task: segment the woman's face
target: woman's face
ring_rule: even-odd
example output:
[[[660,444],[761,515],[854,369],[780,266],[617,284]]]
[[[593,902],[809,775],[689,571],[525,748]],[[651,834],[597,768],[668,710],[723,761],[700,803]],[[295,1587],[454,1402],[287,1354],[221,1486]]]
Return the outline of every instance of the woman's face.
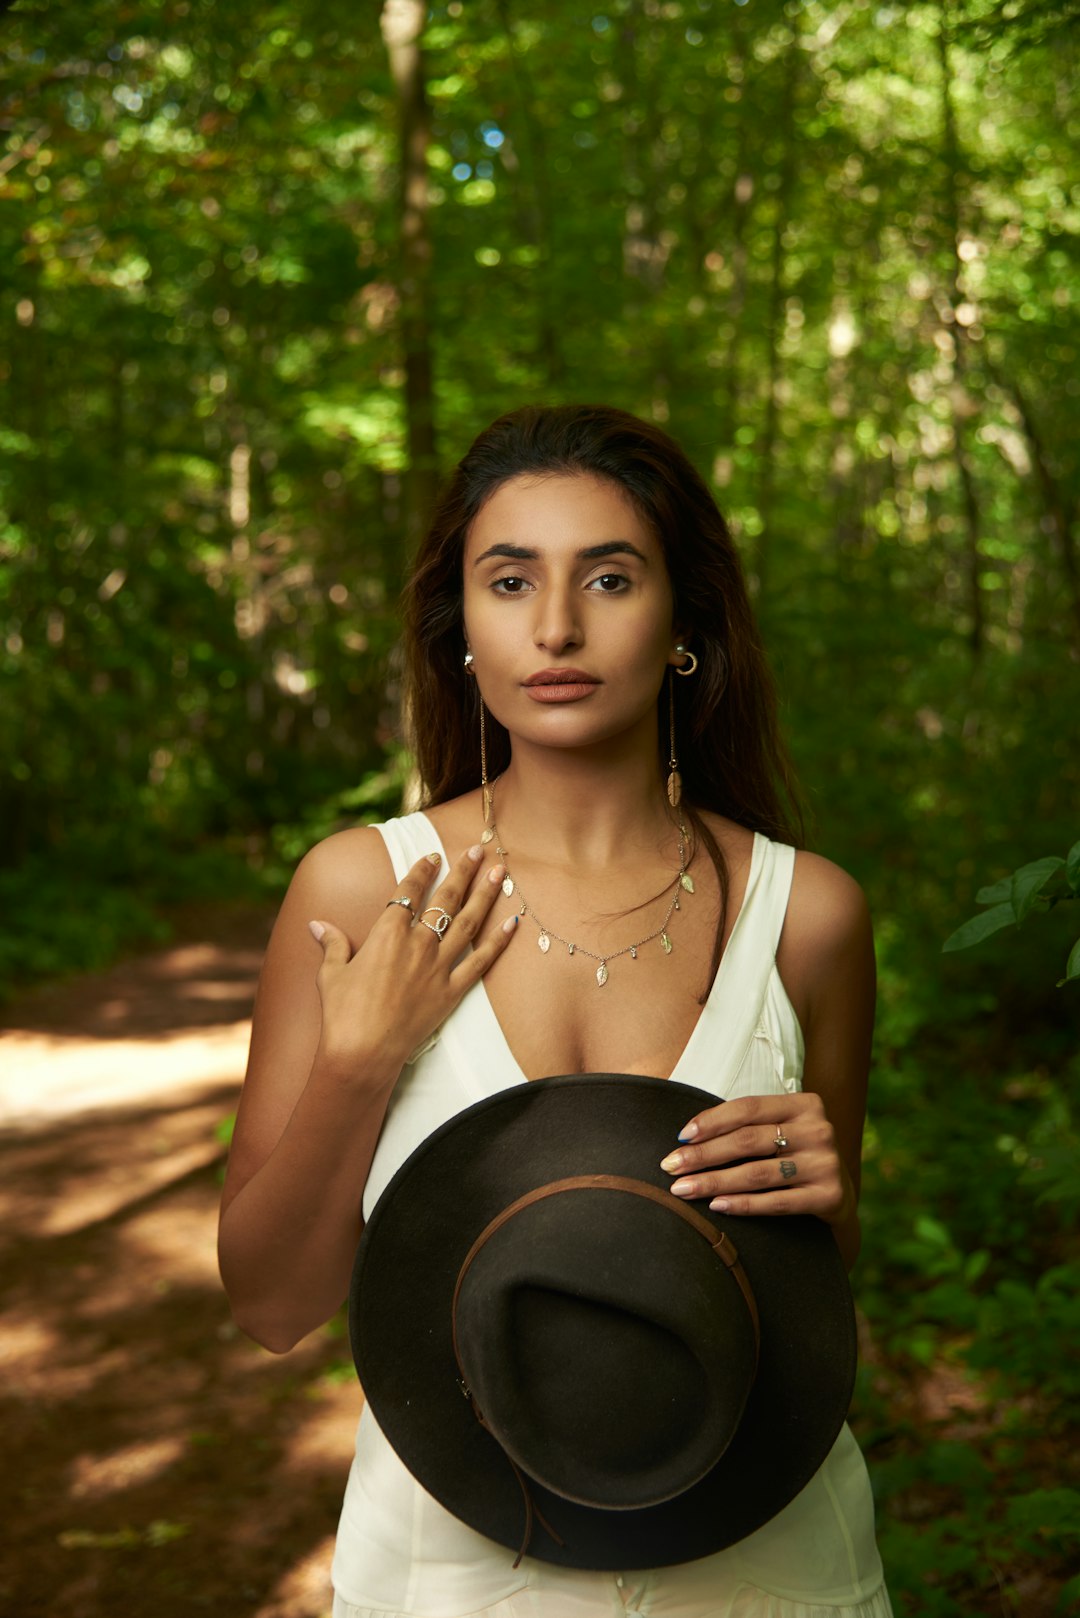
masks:
[[[484,506],[472,525],[464,556],[464,616],[466,636],[484,702],[513,736],[546,745],[578,747],[604,741],[638,727],[652,741],[656,701],[667,663],[682,661],[674,652],[673,595],[660,545],[618,486],[588,475],[518,476],[502,485]]]

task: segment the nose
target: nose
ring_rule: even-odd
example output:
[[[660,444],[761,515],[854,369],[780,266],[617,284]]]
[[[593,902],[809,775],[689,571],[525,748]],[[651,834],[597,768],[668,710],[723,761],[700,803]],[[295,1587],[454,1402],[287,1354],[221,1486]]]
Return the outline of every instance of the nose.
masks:
[[[577,607],[577,592],[570,586],[554,585],[538,593],[534,626],[534,645],[555,655],[561,654],[583,643],[583,630]]]

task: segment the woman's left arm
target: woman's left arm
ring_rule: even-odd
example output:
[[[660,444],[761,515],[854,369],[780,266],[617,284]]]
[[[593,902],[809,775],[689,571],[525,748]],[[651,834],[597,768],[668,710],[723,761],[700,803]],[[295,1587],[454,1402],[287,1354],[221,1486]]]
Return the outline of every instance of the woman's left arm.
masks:
[[[853,1267],[860,1245],[858,1210],[861,1150],[875,1005],[875,960],[869,911],[861,887],[840,868],[816,855],[799,853],[776,963],[805,1035],[805,1061],[802,1093],[743,1097],[709,1109],[688,1120],[677,1147],[660,1166],[677,1177],[670,1189],[688,1199],[709,1198],[712,1209],[734,1215],[813,1214],[831,1224],[847,1268]]]

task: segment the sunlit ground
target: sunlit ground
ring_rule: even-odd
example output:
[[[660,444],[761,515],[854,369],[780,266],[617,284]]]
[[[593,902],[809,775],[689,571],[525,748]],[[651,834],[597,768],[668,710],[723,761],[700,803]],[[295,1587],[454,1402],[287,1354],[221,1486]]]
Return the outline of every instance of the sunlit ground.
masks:
[[[320,1332],[283,1359],[267,1354],[236,1331],[221,1291],[214,1258],[216,1207],[224,1155],[221,1127],[234,1108],[246,1051],[250,1010],[266,918],[252,917],[245,936],[214,945],[188,944],[31,997],[9,1010],[0,1037],[0,1250],[4,1272],[0,1411],[13,1504],[5,1514],[16,1550],[0,1571],[0,1610],[62,1618],[112,1618],[118,1613],[174,1618],[203,1610],[243,1618],[321,1618],[330,1608],[328,1561],[361,1398],[341,1335]]]

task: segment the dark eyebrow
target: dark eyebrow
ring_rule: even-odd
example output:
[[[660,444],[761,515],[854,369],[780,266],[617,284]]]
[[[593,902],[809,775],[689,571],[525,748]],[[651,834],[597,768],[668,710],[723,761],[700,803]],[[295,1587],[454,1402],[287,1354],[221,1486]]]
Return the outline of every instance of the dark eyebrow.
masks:
[[[581,560],[592,560],[621,554],[634,556],[647,566],[649,560],[637,547],[625,540],[615,540],[582,549],[577,554]],[[501,557],[518,560],[537,560],[540,554],[536,549],[505,542],[500,542],[492,546],[475,559],[474,566],[493,557]]]

